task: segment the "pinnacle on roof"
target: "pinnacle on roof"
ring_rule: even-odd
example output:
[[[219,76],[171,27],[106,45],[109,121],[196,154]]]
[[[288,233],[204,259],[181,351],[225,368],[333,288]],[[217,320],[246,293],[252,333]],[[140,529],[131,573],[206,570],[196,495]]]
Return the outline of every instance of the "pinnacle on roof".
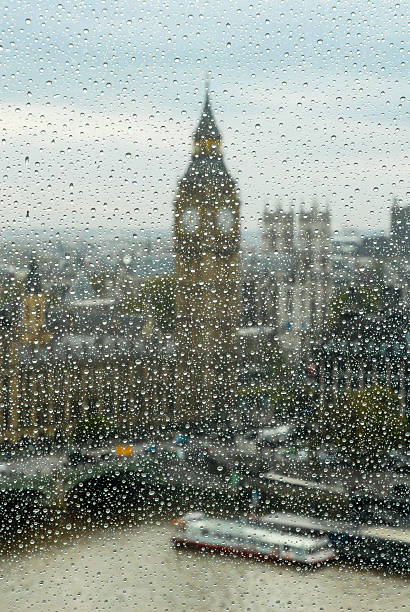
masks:
[[[193,182],[197,184],[213,183],[217,182],[221,185],[227,182],[233,183],[224,162],[221,147],[221,135],[216,123],[211,106],[208,83],[206,83],[204,104],[198,126],[193,135],[193,146],[191,162],[183,178],[184,182]]]
[[[209,86],[208,81],[206,84],[204,105],[198,126],[194,134],[194,140],[200,140],[204,139],[221,140],[221,135],[216,123],[211,105],[209,91]]]
[[[89,279],[82,269],[72,284],[71,288],[69,292],[69,301],[72,302],[95,299],[96,295],[94,290]]]
[[[40,295],[42,292],[41,280],[38,267],[36,260],[33,257],[30,262],[29,269],[26,279],[26,294],[33,294]]]

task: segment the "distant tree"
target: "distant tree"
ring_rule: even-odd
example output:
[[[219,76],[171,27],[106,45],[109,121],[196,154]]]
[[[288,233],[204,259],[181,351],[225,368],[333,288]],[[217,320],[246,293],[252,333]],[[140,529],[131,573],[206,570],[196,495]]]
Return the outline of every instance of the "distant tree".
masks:
[[[171,275],[168,275],[156,278],[147,281],[142,288],[142,300],[146,308],[151,311],[160,329],[165,333],[169,333],[174,330],[175,322],[175,301],[176,285],[175,278]]]
[[[142,314],[144,307],[142,300],[141,295],[135,292],[128,291],[122,298],[118,306],[118,312],[133,315]]]
[[[84,419],[77,423],[73,435],[75,441],[80,443],[90,441],[97,442],[105,439],[114,434],[116,429],[113,423],[105,417],[101,415],[92,415],[88,418]]]
[[[131,292],[130,290],[123,298],[119,307],[119,310],[128,314],[133,314],[150,313],[154,318],[157,326],[165,333],[170,333],[174,330],[175,320],[175,281],[174,277],[170,275],[150,279],[141,284],[137,291]]]
[[[275,417],[280,418],[292,417],[296,415],[305,402],[300,399],[300,394],[291,389],[287,386],[279,384],[274,386],[267,381],[261,384],[248,381],[247,385],[240,388],[239,395],[239,401],[241,405],[253,406],[263,408],[267,399],[269,402],[269,407]]]
[[[382,305],[382,288],[377,285],[356,287],[353,291],[348,290],[342,291],[335,295],[331,301],[328,319],[328,325],[330,326],[339,321],[343,314],[350,311],[357,312],[360,314],[367,314],[378,311]]]
[[[90,277],[90,282],[91,286],[95,293],[98,297],[103,297],[103,296],[105,292],[108,278],[106,274],[95,274],[91,276]]]
[[[283,355],[276,341],[272,340],[264,346],[264,349],[251,370],[243,372],[239,375],[240,388],[239,393],[239,399],[241,403],[255,406],[264,403],[268,397],[272,411],[277,417],[290,418],[304,414],[314,403],[317,393],[316,385],[306,378],[306,372],[296,371],[284,361]]]
[[[55,310],[61,307],[63,302],[63,298],[60,292],[55,290],[51,291],[46,292],[46,310]]]
[[[407,420],[401,409],[397,394],[389,388],[374,384],[364,389],[347,392],[339,401],[335,411],[331,411],[329,415],[331,422],[327,425],[332,427],[334,441],[343,449],[355,458],[372,460],[382,457],[389,450],[396,447],[405,441],[407,426]]]
[[[12,277],[3,282],[3,285],[0,290],[0,307],[7,305],[13,305],[20,301],[22,295],[24,291],[24,284],[23,280]]]

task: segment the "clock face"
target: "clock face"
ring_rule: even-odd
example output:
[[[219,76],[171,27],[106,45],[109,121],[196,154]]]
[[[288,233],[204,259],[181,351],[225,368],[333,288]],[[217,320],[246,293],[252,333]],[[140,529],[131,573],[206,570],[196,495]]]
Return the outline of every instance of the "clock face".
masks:
[[[233,211],[229,208],[223,208],[218,211],[217,216],[217,221],[218,229],[223,233],[228,233],[233,230],[234,224],[234,216]]]
[[[192,234],[196,232],[199,227],[200,223],[200,217],[198,211],[194,208],[188,207],[182,211],[180,218],[180,222],[183,229],[186,233]]]

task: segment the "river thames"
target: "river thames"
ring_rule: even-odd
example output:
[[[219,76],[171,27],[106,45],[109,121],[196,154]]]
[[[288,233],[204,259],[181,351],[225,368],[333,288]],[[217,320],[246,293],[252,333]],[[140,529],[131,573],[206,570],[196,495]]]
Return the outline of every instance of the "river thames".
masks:
[[[144,520],[110,520],[98,526],[91,520],[61,523],[20,540],[13,538],[13,547],[2,551],[1,564],[0,610],[20,612],[31,610],[51,612],[72,611],[86,612],[111,610],[150,611],[251,611],[282,610],[325,611],[388,611],[408,609],[408,581],[400,575],[353,565],[336,564],[313,570],[179,549],[174,549],[169,542],[174,530],[169,519],[152,516]]]

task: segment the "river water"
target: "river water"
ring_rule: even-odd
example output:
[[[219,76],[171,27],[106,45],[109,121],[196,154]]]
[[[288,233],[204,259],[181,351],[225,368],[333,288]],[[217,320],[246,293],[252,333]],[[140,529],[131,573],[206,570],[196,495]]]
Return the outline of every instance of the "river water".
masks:
[[[109,521],[98,526],[88,519],[71,524],[64,522],[15,542],[0,558],[0,611],[24,612],[30,610],[50,612],[75,611],[194,611],[316,611],[388,611],[409,609],[408,581],[400,575],[348,565],[332,565],[312,571],[283,565],[175,549],[169,544],[173,529],[168,519],[152,516],[142,520]]]

